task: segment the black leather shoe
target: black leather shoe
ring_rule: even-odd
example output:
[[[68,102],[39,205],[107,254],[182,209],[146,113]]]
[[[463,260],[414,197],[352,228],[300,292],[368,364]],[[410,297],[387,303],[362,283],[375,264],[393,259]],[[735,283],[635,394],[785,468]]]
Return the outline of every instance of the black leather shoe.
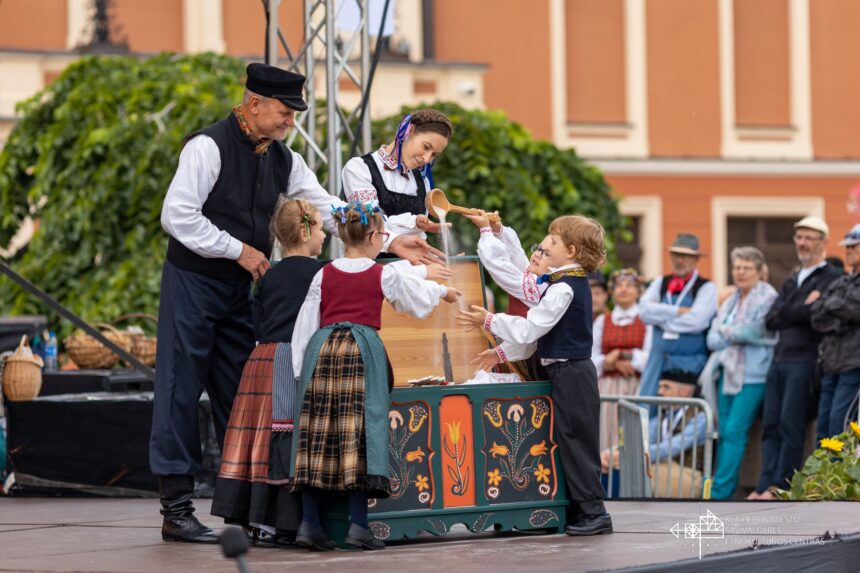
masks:
[[[161,477],[159,481],[160,489],[160,500],[162,508],[160,512],[164,517],[162,531],[162,540],[167,541],[175,541],[197,543],[218,543],[219,539],[213,531],[201,523],[194,515],[194,507],[191,500],[194,482],[192,476],[171,475]]]
[[[188,515],[173,517],[165,515],[162,528],[162,539],[165,541],[173,541],[197,543],[218,543],[219,540],[216,534],[209,528],[204,525],[191,513],[187,514]]]
[[[611,518],[609,514],[604,514],[591,516],[585,515],[581,517],[573,523],[565,526],[565,534],[573,536],[583,536],[614,533]]]
[[[369,528],[365,528],[352,522],[345,538],[345,543],[360,548],[370,550],[380,550],[386,547],[384,542],[376,538],[373,533]]]
[[[327,551],[335,549],[335,544],[331,543],[326,537],[324,531],[320,525],[312,525],[303,521],[298,529],[295,540],[296,545],[309,548],[314,551]]]

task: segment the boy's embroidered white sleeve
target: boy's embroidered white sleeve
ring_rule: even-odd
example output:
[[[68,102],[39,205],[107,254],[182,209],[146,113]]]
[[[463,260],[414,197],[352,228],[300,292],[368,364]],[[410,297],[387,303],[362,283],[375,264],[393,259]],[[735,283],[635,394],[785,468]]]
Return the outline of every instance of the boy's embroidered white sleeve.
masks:
[[[405,312],[422,319],[426,317],[447,293],[447,287],[432,281],[421,279],[417,275],[400,271],[397,266],[389,264],[384,266],[381,279],[382,292],[385,297],[398,312]]]
[[[570,286],[564,283],[556,283],[548,288],[544,297],[537,306],[529,310],[526,318],[503,314],[495,314],[489,321],[489,328],[490,332],[505,341],[520,344],[534,343],[551,330],[567,310],[573,299],[573,292]]]
[[[300,377],[303,363],[304,353],[311,337],[319,330],[320,322],[321,285],[323,273],[321,269],[313,278],[304,302],[300,310],[294,327],[291,345],[293,371],[295,376]]]
[[[512,261],[503,243],[491,233],[481,233],[478,243],[477,252],[482,264],[496,283],[508,294],[532,306],[533,302],[528,300],[525,295],[524,282],[524,267],[518,268]]]
[[[519,344],[504,341],[495,348],[495,349],[500,358],[502,363],[524,360],[530,357],[535,351],[537,347],[537,343]]]
[[[498,237],[505,247],[514,265],[523,269],[529,265],[529,258],[525,251],[515,230],[507,226],[503,226],[502,231]]]

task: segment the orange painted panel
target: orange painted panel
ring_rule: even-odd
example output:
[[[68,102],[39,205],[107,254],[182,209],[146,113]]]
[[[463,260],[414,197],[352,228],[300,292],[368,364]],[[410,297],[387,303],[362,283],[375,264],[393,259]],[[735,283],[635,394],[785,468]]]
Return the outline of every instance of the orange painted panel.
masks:
[[[816,0],[810,3],[810,62],[811,66],[813,143],[814,155],[819,158],[860,158],[860,107],[857,103],[860,99],[860,57],[857,46],[857,23],[860,19],[860,3],[855,0]]]
[[[789,31],[788,0],[734,0],[734,49],[736,114],[735,123],[741,125],[770,126],[787,126],[791,124],[790,107],[789,64]]]
[[[569,0],[566,4],[567,118],[570,122],[583,122],[624,123],[626,119],[625,25],[624,0]]]
[[[646,32],[648,83],[648,125],[651,155],[657,157],[719,157],[721,150],[718,14],[717,0],[649,0],[646,4]]]
[[[261,2],[245,0],[223,0],[222,6],[225,44],[227,53],[239,56],[261,56],[265,53],[266,33],[265,13]],[[279,10],[279,25],[291,51],[296,54],[302,46],[304,21],[303,2],[297,1],[281,2]],[[279,56],[284,58],[288,55],[279,44]]]
[[[475,505],[475,472],[473,448],[475,443],[473,432],[472,405],[467,395],[447,396],[441,399],[439,410],[440,426],[442,477],[442,491],[444,508]]]
[[[119,38],[125,37],[131,50],[135,52],[160,52],[164,51],[181,52],[184,47],[184,23],[182,3],[174,0],[116,0],[113,15],[119,26],[118,34]]]
[[[40,50],[65,50],[67,34],[67,0],[2,0],[0,4],[0,48],[6,48]]]
[[[536,137],[550,140],[552,132],[550,74],[549,1],[524,2],[520,0],[434,0],[434,36],[436,59],[443,60],[476,62],[489,64],[484,80],[486,106],[491,109],[501,109],[513,120],[522,124]]]

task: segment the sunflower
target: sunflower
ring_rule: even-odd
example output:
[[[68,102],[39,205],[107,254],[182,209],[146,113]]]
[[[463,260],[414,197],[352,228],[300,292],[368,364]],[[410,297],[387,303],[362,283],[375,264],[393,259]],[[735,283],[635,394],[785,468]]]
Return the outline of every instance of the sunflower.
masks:
[[[850,427],[857,436],[860,437],[860,424],[859,424],[855,421],[851,421],[850,423]]]

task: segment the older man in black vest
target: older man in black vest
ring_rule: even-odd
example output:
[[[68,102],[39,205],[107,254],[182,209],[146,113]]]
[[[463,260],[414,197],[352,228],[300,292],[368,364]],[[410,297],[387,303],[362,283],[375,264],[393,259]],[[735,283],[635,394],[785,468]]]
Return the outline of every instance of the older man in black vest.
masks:
[[[164,540],[211,543],[218,542],[215,534],[196,519],[191,499],[195,475],[200,471],[201,457],[197,415],[198,401],[204,388],[210,398],[219,448],[223,446],[226,427],[243,366],[255,344],[252,326],[251,284],[266,273],[273,244],[268,225],[280,197],[307,199],[321,211],[324,226],[330,231],[336,230],[329,211],[343,202],[326,193],[301,157],[282,142],[297,113],[307,109],[302,94],[305,77],[263,64],[248,65],[245,98],[228,117],[188,136],[163,206],[162,225],[170,237],[163,269],[159,315],[156,379],[149,467],[159,477]],[[397,236],[390,244],[389,251],[412,262],[428,262],[441,253],[416,236]]]

